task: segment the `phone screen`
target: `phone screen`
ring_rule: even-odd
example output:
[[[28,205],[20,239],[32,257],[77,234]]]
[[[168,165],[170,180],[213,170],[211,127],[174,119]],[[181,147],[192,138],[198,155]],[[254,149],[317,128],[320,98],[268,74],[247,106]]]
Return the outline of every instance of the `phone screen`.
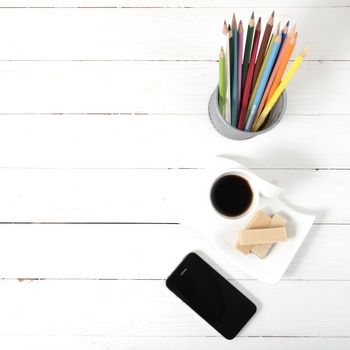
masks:
[[[166,281],[167,287],[214,328],[223,336],[228,339],[233,339],[256,312],[256,305],[245,296],[195,253],[189,253]]]

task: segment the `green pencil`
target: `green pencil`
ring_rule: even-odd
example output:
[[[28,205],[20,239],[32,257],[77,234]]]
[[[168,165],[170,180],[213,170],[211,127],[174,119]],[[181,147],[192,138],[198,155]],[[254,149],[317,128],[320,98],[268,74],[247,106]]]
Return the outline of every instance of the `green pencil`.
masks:
[[[249,21],[248,26],[244,56],[242,68],[242,84],[241,91],[244,91],[245,84],[248,68],[251,50],[253,36],[255,24],[254,17],[254,12],[253,12]]]
[[[232,71],[231,76],[232,74],[231,95],[231,125],[237,128],[238,110],[238,99],[237,101],[238,93],[238,86],[237,88],[238,80],[238,43],[238,39],[237,24],[235,14],[233,14],[232,22],[232,26],[231,26],[233,38],[232,41],[232,48],[231,52],[233,56],[233,61]]]
[[[224,115],[226,96],[226,77],[225,56],[223,48],[223,47],[221,47],[219,55],[219,108],[222,116]]]

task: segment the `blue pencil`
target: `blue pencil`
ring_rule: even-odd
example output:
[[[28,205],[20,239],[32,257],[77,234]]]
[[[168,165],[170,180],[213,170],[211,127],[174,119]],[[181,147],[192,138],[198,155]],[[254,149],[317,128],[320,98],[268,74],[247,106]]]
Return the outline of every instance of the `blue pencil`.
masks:
[[[289,24],[289,20],[288,20],[285,26],[281,32],[282,37],[281,42],[280,48],[281,47],[282,47],[283,44],[286,37],[288,33]]]
[[[250,131],[250,129],[253,124],[257,110],[258,108],[263,94],[270,75],[271,71],[273,67],[281,44],[281,33],[275,41],[272,48],[270,56],[267,63],[261,79],[254,99],[251,107],[250,112],[247,118],[244,130],[246,131]]]

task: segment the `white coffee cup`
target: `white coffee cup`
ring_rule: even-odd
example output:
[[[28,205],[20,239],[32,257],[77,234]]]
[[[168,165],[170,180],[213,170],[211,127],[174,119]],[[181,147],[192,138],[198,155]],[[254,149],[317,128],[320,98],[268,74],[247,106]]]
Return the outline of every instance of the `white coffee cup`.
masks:
[[[228,169],[220,174],[216,174],[212,179],[209,194],[209,198],[211,205],[217,214],[228,219],[233,220],[240,220],[245,218],[249,216],[256,211],[258,206],[259,200],[259,192],[256,187],[251,177],[249,172],[244,169]],[[220,180],[228,176],[233,176],[238,177],[237,182],[241,182],[242,187],[248,191],[244,191],[250,194],[250,201],[246,199],[245,202],[250,204],[241,208],[241,213],[239,210],[235,213],[228,214],[225,208],[220,209],[218,203],[213,203],[215,195],[217,192],[218,183],[220,187]],[[237,191],[233,188],[229,191],[234,194],[236,191],[237,193],[241,192],[242,188],[237,188]],[[226,204],[230,199],[225,198]],[[232,203],[234,203],[234,198],[232,198]],[[236,204],[240,201],[235,200]]]

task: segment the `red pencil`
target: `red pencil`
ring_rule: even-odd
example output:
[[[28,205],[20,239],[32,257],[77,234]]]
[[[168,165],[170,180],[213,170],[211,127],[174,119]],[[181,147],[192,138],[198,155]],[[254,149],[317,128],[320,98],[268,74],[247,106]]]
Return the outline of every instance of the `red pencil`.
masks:
[[[244,126],[247,109],[249,100],[252,81],[255,63],[258,47],[259,40],[261,31],[261,18],[259,18],[254,35],[253,46],[247,73],[242,101],[238,125],[238,129],[242,130]]]

